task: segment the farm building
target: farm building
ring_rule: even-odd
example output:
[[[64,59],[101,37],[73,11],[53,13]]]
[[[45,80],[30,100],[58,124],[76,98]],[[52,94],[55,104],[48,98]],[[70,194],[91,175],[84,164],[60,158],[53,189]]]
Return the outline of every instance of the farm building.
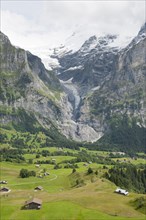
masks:
[[[42,190],[44,188],[42,186],[39,186],[35,187],[35,190]]]
[[[129,192],[123,189],[117,188],[115,191],[115,193],[123,194],[124,195],[128,195],[129,193]]]
[[[0,181],[0,184],[7,184],[9,182],[5,180],[1,180],[3,181]]]
[[[8,189],[10,188],[4,187],[0,189],[0,192],[10,192],[12,190]]]
[[[41,166],[38,164],[36,164],[35,167],[38,168]]]
[[[42,200],[35,198],[34,198],[30,200],[25,202],[24,208],[25,207],[27,209],[40,209],[42,205]]]
[[[88,164],[86,163],[82,164],[85,166],[88,166]]]
[[[117,155],[118,154],[122,156],[123,155],[124,157],[125,153],[126,152],[112,152],[112,154]]]

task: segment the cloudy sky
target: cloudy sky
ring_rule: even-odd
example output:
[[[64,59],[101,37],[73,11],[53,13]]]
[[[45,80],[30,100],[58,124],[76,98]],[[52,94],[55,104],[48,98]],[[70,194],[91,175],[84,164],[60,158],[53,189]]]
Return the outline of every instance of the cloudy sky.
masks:
[[[133,0],[125,1],[123,0],[119,1],[115,0],[111,1],[110,0],[102,1],[45,1],[37,0],[39,1],[32,0],[34,1],[23,0],[19,1],[9,0],[1,0],[1,30],[10,38],[11,42],[15,45],[31,51],[33,48],[54,47],[62,43],[74,32],[82,31],[83,32],[87,31],[93,34],[115,33],[129,36],[136,35],[145,20],[145,1],[143,0],[131,1]]]

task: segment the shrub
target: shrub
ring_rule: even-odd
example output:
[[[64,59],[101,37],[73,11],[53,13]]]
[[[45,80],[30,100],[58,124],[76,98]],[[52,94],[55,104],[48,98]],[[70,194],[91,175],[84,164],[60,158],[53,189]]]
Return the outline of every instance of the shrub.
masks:
[[[93,172],[92,167],[91,169],[89,166],[87,173],[88,174],[94,173]]]

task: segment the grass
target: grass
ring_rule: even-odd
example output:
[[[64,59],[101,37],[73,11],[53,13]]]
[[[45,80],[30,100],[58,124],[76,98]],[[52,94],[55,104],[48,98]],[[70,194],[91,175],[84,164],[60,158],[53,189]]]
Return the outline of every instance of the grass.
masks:
[[[128,196],[122,196],[114,193],[116,186],[108,180],[102,178],[101,176],[103,172],[103,164],[98,164],[94,163],[90,164],[86,167],[83,162],[78,163],[77,173],[72,175],[72,168],[64,169],[64,168],[55,170],[54,165],[46,164],[41,164],[40,168],[36,168],[35,164],[21,163],[0,162],[1,174],[1,179],[9,181],[7,185],[11,190],[11,191],[8,195],[0,194],[1,202],[1,219],[4,220],[49,220],[101,220],[145,220],[146,215],[145,215],[134,208],[131,202],[143,195],[132,193]],[[20,210],[26,200],[28,200],[33,197],[36,197],[42,199],[43,203],[41,210]],[[35,177],[31,177],[23,179],[18,176],[21,168],[25,168],[29,170],[34,170],[37,172],[37,176],[42,173],[44,168],[51,174],[42,178]],[[59,162],[71,159],[75,157],[67,156],[50,156],[46,158],[42,157],[38,159],[48,160],[52,158]],[[84,179],[85,183],[81,188],[74,185],[76,178],[80,178]],[[90,166],[94,171],[98,170],[99,175],[95,176],[95,174],[87,175],[87,170]],[[46,149],[52,152],[58,151],[58,148],[53,147],[51,148],[39,148],[40,151]],[[35,162],[35,154],[26,154],[24,155],[27,160],[32,158]],[[43,191],[34,191],[34,188],[39,185],[43,186]],[[107,152],[97,152],[101,155],[107,155]],[[64,149],[65,151],[76,152],[70,149]],[[93,151],[92,154],[97,153]],[[109,167],[111,166],[105,165]]]
[[[31,159],[33,159],[33,162],[36,162],[40,160],[40,161],[43,160],[48,160],[52,161],[52,159],[55,159],[56,163],[59,163],[66,160],[70,160],[75,159],[75,157],[69,156],[50,156],[44,157],[42,156],[39,158],[34,157],[37,155],[33,154],[35,155],[31,154],[26,154],[25,156],[26,160]]]
[[[70,202],[66,201],[58,201],[60,202],[56,202],[44,203],[42,209],[40,210],[27,210],[29,211],[24,210],[20,210],[19,204],[14,207],[10,207],[10,211],[8,216],[7,212],[7,207],[2,207],[3,212],[2,211],[3,219],[4,220],[8,220],[12,219],[19,220],[25,219],[30,220],[34,219],[35,220],[49,220],[47,219],[56,220],[56,219],[63,220],[102,220],[106,219],[113,220],[113,219],[120,220],[125,220],[128,218],[107,215],[95,210],[85,208],[75,203]],[[144,220],[144,218],[139,218],[139,220]],[[138,218],[133,218],[133,220],[135,220]],[[5,217],[3,214],[4,211],[5,215]]]
[[[114,161],[117,161],[118,160],[122,162],[125,161],[125,162],[130,163],[136,165],[141,164],[145,164],[145,159],[141,158],[133,159],[124,157],[122,158],[113,158]]]

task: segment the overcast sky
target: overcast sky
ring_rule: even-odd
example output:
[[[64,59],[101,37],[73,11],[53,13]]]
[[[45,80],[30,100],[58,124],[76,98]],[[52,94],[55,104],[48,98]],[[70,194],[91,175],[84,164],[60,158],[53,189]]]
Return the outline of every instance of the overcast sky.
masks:
[[[109,33],[115,33],[127,35],[127,36],[136,35],[145,20],[145,1],[141,0],[133,1],[132,0],[126,1],[123,0],[119,1],[114,0],[114,1],[45,1],[27,1],[1,0],[1,28],[2,32],[6,34],[14,45],[19,46],[25,49],[31,50],[31,48],[40,47],[52,47],[56,46],[61,43],[75,31],[84,30],[88,30],[92,33],[98,34]]]

